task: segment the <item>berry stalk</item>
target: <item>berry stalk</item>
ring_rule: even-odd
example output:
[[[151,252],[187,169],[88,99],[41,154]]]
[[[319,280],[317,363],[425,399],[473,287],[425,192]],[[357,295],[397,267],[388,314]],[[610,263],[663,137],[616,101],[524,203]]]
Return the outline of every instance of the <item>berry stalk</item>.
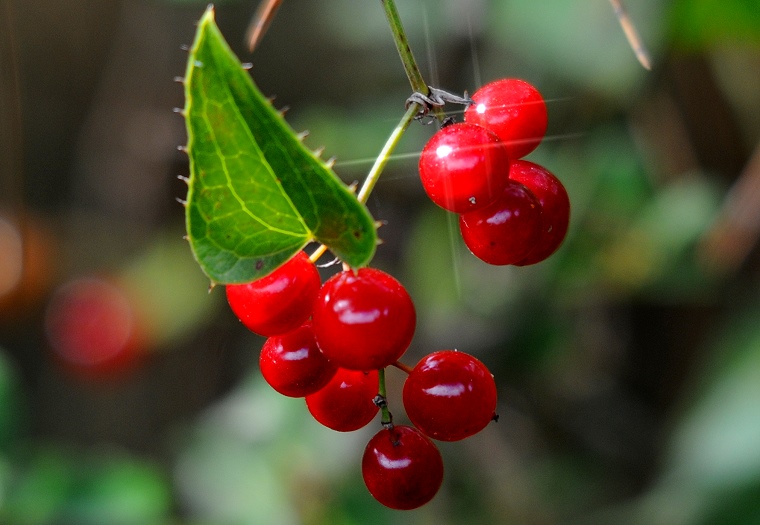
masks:
[[[399,361],[396,361],[391,365],[402,371],[406,373],[407,375],[410,374],[413,368]]]
[[[422,76],[410,47],[397,10],[394,0],[381,0],[385,11],[397,49],[413,91],[428,95],[430,91]],[[365,203],[388,162],[393,151],[412,121],[422,108],[419,103],[411,103],[401,120],[388,139],[367,176],[357,196],[360,203]],[[310,257],[311,262],[315,262],[329,249],[324,245],[320,245]],[[443,121],[445,117],[441,107],[435,106],[432,109],[439,121]]]
[[[408,128],[418,111],[417,104],[412,104],[408,109],[386,142],[364,182],[357,196],[360,202],[365,203],[378,180],[383,170],[387,164],[393,151],[398,144],[403,134]]]
[[[378,369],[378,398],[379,402],[377,403],[381,410],[381,423],[385,428],[393,428],[392,416],[387,403],[387,394],[385,378],[385,369]]]
[[[367,175],[357,195],[358,200],[362,203],[366,203],[370,194],[374,188],[390,158],[394,150],[400,141],[404,133],[408,128],[418,111],[418,104],[411,104],[398,124],[389,137]],[[328,249],[325,245],[320,245],[312,254],[309,259],[315,263]]]

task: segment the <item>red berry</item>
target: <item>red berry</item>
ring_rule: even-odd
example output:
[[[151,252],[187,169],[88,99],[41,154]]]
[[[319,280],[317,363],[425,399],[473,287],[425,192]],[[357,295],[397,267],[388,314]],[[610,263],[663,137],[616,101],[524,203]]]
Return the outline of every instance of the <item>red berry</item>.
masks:
[[[320,288],[320,277],[317,269],[304,252],[299,252],[296,256],[267,276],[247,284],[233,285],[226,285],[226,294],[230,307],[243,324],[252,331],[263,336],[280,335],[298,328],[310,317],[314,301]]]
[[[519,159],[534,150],[544,137],[547,127],[547,108],[542,96],[534,86],[520,79],[502,79],[490,83],[480,88],[472,97],[475,104],[469,106],[465,112],[465,121],[482,126],[495,133],[506,146],[510,159]]]
[[[441,207],[452,212],[461,213],[481,208],[487,205],[500,195],[508,179],[509,163],[507,152],[497,137],[482,127],[472,124],[460,123],[447,126],[436,132],[423,149],[419,163],[419,172],[424,189],[432,201]]]
[[[432,438],[444,441],[457,441],[475,434],[483,429],[494,418],[496,406],[497,392],[494,379],[487,367],[477,359],[465,353],[448,350],[433,353],[422,359],[411,372],[406,380],[403,391],[403,402],[409,419],[424,434]]]
[[[408,510],[418,508],[431,500],[440,488],[443,478],[443,464],[441,456],[435,444],[413,427],[399,425],[389,429],[383,429],[370,440],[365,450],[362,461],[362,473],[366,486],[375,499],[384,505],[393,509]]]
[[[535,247],[526,258],[515,264],[522,266],[533,264],[543,261],[555,252],[564,240],[568,228],[570,213],[570,204],[568,195],[563,185],[553,174],[543,167],[528,161],[520,160],[513,163],[510,170],[510,178],[525,185],[536,197],[541,204],[542,216],[542,229]]]
[[[386,367],[400,358],[411,342],[416,324],[416,315],[412,299],[402,285],[390,275],[377,269],[363,268],[356,271],[345,271],[335,275],[325,282],[315,303],[313,314],[313,328],[318,345],[327,358],[340,367],[355,370],[375,370]]]
[[[321,389],[315,393],[306,396],[306,403],[309,411],[318,422],[334,430],[344,432],[357,430],[367,425],[375,416],[379,409],[374,400],[378,391],[378,374],[377,370],[366,372],[343,369],[339,368],[331,380]]]
[[[483,261],[493,265],[502,265],[515,264],[523,260],[536,245],[541,231],[541,212],[540,203],[530,190],[518,182],[510,180],[502,194],[495,202],[483,209],[460,215],[459,224],[463,240],[472,253]]]
[[[320,351],[314,338],[311,323],[308,322],[295,330],[279,336],[273,336],[267,339],[263,346],[259,359],[260,369],[264,378],[274,390],[286,396],[293,397],[303,397],[313,393],[324,387],[335,374],[337,369],[332,363],[328,361]]]

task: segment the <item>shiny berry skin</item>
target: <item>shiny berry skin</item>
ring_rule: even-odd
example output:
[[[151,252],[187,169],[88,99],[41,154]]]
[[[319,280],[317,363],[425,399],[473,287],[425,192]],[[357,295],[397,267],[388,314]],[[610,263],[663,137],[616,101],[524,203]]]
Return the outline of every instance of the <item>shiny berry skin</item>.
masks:
[[[494,134],[479,126],[465,123],[460,123],[446,126],[433,135],[422,151],[419,163],[419,172],[422,184],[427,194],[434,203],[451,212],[462,213],[478,209],[487,205],[499,196],[507,181],[509,170],[509,160],[506,149]]]
[[[356,272],[349,270],[335,275],[325,282],[314,305],[313,318],[313,328],[319,347],[328,359],[340,367],[355,370],[375,370],[386,367],[399,359],[411,342],[416,324],[416,313],[411,297],[400,283],[387,273],[371,268],[362,268]]]
[[[310,317],[314,300],[318,294],[321,282],[318,271],[304,252],[299,252],[286,263],[267,276],[247,284],[226,285],[226,293],[229,305],[235,314],[248,329],[260,335],[267,336],[280,335],[298,328]]]
[[[430,354],[421,360],[414,368],[405,381],[403,392],[403,401],[409,420],[424,434],[435,439],[445,441],[457,441],[478,433],[494,418],[497,399],[497,389],[492,375],[486,366],[476,358],[465,353],[452,350],[445,350]]]
[[[535,247],[526,258],[516,264],[520,266],[533,264],[543,261],[555,252],[563,242],[567,232],[570,215],[570,203],[568,195],[562,183],[549,171],[540,165],[524,160],[515,161],[510,170],[510,178],[525,185],[536,197],[541,205],[542,215],[542,229]]]
[[[536,148],[546,133],[548,120],[546,105],[542,96],[534,86],[520,79],[502,79],[490,83],[482,87],[473,94],[472,98],[475,103],[466,109],[464,118],[466,122],[482,126],[494,133],[506,146],[510,159],[515,160],[525,156]]]
[[[306,403],[309,411],[316,420],[323,425],[336,431],[347,432],[357,430],[367,425],[375,416],[379,409],[374,400],[378,391],[378,374],[377,370],[366,372],[343,369],[339,368],[327,385],[313,394],[306,396]]]
[[[264,343],[259,359],[260,370],[264,378],[273,389],[283,395],[290,397],[303,397],[319,390],[326,385],[335,374],[338,368],[326,359],[319,349],[314,338],[311,323],[308,322],[295,330],[282,335],[269,337]]]
[[[413,427],[398,425],[390,429],[383,429],[372,438],[366,447],[362,460],[362,473],[366,486],[375,499],[384,505],[393,509],[408,510],[418,508],[431,500],[440,488],[443,478],[443,464],[441,456],[435,444]]]
[[[460,215],[459,224],[463,240],[472,253],[485,262],[494,265],[505,265],[518,263],[527,257],[538,241],[542,226],[541,209],[539,201],[524,185],[510,180],[502,194],[495,202],[483,209]]]

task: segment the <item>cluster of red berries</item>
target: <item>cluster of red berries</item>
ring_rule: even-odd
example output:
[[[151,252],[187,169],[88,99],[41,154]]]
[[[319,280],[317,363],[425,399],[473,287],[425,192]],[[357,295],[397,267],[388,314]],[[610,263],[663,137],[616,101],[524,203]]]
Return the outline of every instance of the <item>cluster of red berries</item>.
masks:
[[[413,509],[425,504],[437,493],[443,478],[443,460],[431,438],[444,441],[456,441],[480,432],[495,416],[497,391],[493,376],[481,362],[470,355],[452,350],[435,352],[425,357],[411,370],[397,362],[411,342],[416,325],[416,313],[411,297],[397,280],[385,272],[371,268],[341,271],[322,283],[316,267],[305,253],[301,252],[268,276],[248,284],[228,285],[226,291],[229,304],[242,323],[254,332],[267,337],[260,355],[260,369],[265,380],[279,393],[292,397],[304,397],[309,411],[318,422],[337,431],[353,431],[366,426],[383,407],[383,427],[367,444],[362,461],[363,478],[371,494],[381,503],[394,509]],[[410,371],[403,388],[403,403],[412,425],[392,425],[385,398],[380,393],[380,371],[391,365]]]
[[[541,262],[554,253],[563,241],[567,231],[570,211],[569,198],[563,185],[552,173],[537,164],[520,159],[535,149],[544,137],[547,127],[547,108],[542,96],[531,84],[519,79],[502,79],[485,85],[472,96],[473,103],[466,108],[464,122],[445,126],[433,136],[423,149],[419,163],[419,172],[424,189],[433,202],[445,209],[460,215],[459,224],[463,240],[473,254],[489,264],[523,266]]]

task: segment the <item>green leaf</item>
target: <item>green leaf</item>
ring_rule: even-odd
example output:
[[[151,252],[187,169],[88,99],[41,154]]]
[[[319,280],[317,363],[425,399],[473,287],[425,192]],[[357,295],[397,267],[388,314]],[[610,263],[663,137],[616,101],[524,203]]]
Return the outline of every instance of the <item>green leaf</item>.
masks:
[[[335,255],[352,267],[362,267],[372,259],[377,242],[375,223],[366,208],[325,163],[303,145],[300,139],[257,88],[225,41],[214,21],[214,9],[210,6],[200,21],[189,58],[185,82],[186,98],[185,115],[188,132],[188,150],[191,172],[186,210],[188,238],[197,261],[213,283],[244,283],[265,276],[284,263],[311,241],[317,241],[328,246]]]

